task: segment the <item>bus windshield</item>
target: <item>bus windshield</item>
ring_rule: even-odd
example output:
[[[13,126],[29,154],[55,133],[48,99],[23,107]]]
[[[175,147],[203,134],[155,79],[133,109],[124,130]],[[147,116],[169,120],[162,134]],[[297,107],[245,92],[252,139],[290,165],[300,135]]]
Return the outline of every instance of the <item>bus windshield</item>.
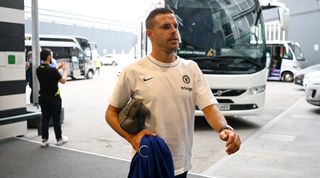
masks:
[[[179,25],[179,29],[181,37],[181,45],[178,51],[178,55],[184,58],[196,61],[204,73],[211,74],[245,74],[254,73],[263,70],[266,66],[264,27],[262,20],[261,10],[258,5],[257,1],[253,0],[188,0],[181,1],[173,0],[167,0],[166,4],[174,11]]]
[[[296,57],[296,59],[300,61],[304,61],[305,59],[303,55],[303,53],[300,47],[297,45],[293,43],[289,43],[288,45],[289,45]]]
[[[89,43],[88,39],[87,39],[83,37],[75,37],[81,47],[81,48],[84,52],[86,56],[84,56],[88,59],[92,60],[92,51],[90,47],[90,43]]]

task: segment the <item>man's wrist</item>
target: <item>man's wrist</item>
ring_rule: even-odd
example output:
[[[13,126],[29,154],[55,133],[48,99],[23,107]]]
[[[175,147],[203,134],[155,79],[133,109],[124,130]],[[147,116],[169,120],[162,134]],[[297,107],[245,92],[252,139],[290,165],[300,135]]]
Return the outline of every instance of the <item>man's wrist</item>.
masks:
[[[227,124],[228,125],[223,126],[220,130],[219,132],[220,134],[223,130],[227,129],[233,131],[235,130],[231,127],[231,126]]]

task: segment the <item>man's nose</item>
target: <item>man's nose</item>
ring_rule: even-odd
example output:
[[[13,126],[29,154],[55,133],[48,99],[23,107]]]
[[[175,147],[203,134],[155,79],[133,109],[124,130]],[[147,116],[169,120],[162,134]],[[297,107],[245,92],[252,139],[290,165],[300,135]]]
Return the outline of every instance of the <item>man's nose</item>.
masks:
[[[178,28],[176,28],[176,27],[172,25],[170,32],[173,33],[178,33]]]

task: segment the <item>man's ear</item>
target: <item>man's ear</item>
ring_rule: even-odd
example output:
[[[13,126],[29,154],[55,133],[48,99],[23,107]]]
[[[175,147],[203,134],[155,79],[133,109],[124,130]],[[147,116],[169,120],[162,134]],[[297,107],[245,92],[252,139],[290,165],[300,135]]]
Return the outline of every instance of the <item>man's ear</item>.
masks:
[[[150,40],[151,41],[153,41],[153,32],[151,30],[147,30],[146,33]]]

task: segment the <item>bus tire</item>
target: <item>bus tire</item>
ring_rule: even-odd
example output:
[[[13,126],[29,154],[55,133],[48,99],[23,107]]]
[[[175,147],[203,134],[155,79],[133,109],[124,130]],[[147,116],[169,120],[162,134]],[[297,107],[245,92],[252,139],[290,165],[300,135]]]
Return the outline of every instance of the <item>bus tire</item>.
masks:
[[[88,79],[92,79],[94,74],[93,71],[94,70],[89,70],[87,73],[86,78]]]
[[[291,72],[284,72],[282,75],[282,80],[284,80],[286,82],[293,82],[293,78],[294,80],[293,75]]]

